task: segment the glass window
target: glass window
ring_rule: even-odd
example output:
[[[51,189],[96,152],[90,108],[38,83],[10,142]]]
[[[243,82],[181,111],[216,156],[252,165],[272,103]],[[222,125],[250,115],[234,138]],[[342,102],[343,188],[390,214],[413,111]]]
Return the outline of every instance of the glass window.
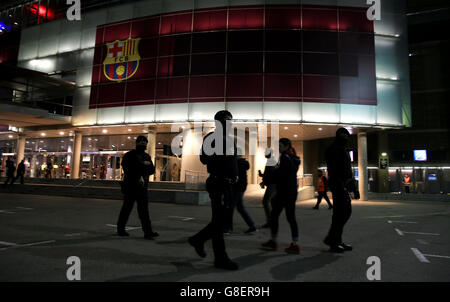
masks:
[[[187,76],[182,78],[173,78],[157,79],[157,91],[156,98],[160,100],[165,99],[179,99],[186,100],[188,95],[188,80]]]
[[[124,40],[129,38],[130,32],[131,22],[123,22],[125,23],[121,23],[113,25],[108,26],[105,28],[104,37],[104,42],[112,42],[116,40]]]
[[[358,75],[358,57],[357,55],[347,54],[340,54],[339,57],[339,74],[343,76],[350,76],[357,77]]]
[[[226,32],[209,32],[207,33],[194,33],[192,39],[192,53],[209,52],[225,52],[226,48]]]
[[[191,72],[192,75],[221,74],[225,74],[225,54],[202,54],[200,55],[192,55]]]
[[[150,80],[128,81],[126,84],[126,101],[127,103],[139,101],[146,101],[154,99],[154,94],[155,80]]]
[[[339,77],[321,76],[303,76],[303,96],[306,98],[331,99],[339,99]]]
[[[217,11],[195,12],[194,17],[194,31],[222,30],[226,29],[227,21],[227,10],[219,10]]]
[[[228,25],[229,29],[239,29],[252,28],[254,29],[263,27],[264,17],[264,9],[231,9],[229,12],[229,23]]]
[[[205,77],[191,77],[190,82],[190,98],[218,97],[223,98],[224,94],[224,88],[225,78],[222,76],[209,76]]]
[[[265,27],[270,29],[281,28],[291,29],[296,28],[301,28],[301,11],[298,7],[294,6],[290,8],[267,8],[265,16]]]
[[[373,21],[368,20],[366,14],[366,10],[364,9],[358,10],[354,9],[350,10],[346,10],[340,9],[339,12],[339,30],[342,31],[365,32],[373,32],[374,30],[373,25]]]
[[[296,30],[267,30],[266,35],[265,46],[267,51],[301,51],[301,32]]]
[[[139,63],[136,73],[133,75],[132,79],[136,79],[149,78],[155,77],[156,73],[156,58],[151,58],[153,59],[148,59],[140,60]]]
[[[359,82],[358,77],[345,77],[341,76],[340,79],[340,94],[341,100],[343,100],[347,103],[358,103],[359,99]]]
[[[338,36],[337,32],[319,31],[303,31],[303,51],[324,52],[337,52],[338,44]]]
[[[160,18],[158,17],[154,18],[146,18],[142,20],[137,20],[132,23],[132,27],[131,36],[133,38],[141,38],[157,36],[159,35],[159,32]]]
[[[123,82],[121,83],[106,84],[98,86],[98,98],[97,102],[99,105],[104,104],[112,104],[123,105],[124,101],[125,83]]]
[[[238,31],[229,31],[228,36],[228,51],[263,51],[263,31],[255,30],[240,30]]]
[[[181,14],[165,16],[162,17],[161,26],[161,30],[160,32],[162,35],[176,33],[190,32],[191,31],[192,23],[192,13],[188,13],[186,14]]]
[[[264,86],[264,97],[301,97],[301,80],[300,76],[275,75],[265,75]]]
[[[263,59],[262,53],[229,53],[227,63],[227,73],[233,74],[234,73],[262,73],[263,69],[263,62],[262,57]]]
[[[158,69],[158,76],[181,76],[189,74],[189,56],[171,56],[173,57],[159,58]]]
[[[338,75],[338,59],[337,54],[310,53],[303,53],[303,70],[304,74],[311,74],[332,75]]]
[[[158,46],[158,38],[148,38],[146,39],[142,39],[139,41],[138,48],[138,52],[141,57],[142,58],[155,57],[157,56]]]
[[[256,75],[249,76],[235,75],[231,75],[227,77],[226,97],[262,97],[262,83],[263,77]]]
[[[166,56],[183,54],[187,54],[190,52],[191,36],[190,34],[182,34],[184,35],[164,36],[160,38],[160,45],[159,56]]]
[[[339,50],[342,52],[354,53],[363,54],[374,54],[375,52],[374,35],[372,34],[361,33],[347,32],[339,32]]]
[[[292,74],[301,74],[301,53],[286,53],[278,52],[276,53],[266,53],[265,58],[265,73],[271,73]]]
[[[338,30],[337,23],[337,9],[316,9],[304,8],[302,11],[302,17],[303,29],[309,29],[332,30]]]

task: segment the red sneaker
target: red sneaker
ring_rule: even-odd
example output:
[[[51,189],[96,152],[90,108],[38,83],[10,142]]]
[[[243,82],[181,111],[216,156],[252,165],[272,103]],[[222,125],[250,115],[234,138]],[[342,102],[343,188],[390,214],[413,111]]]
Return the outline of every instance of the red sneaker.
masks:
[[[276,250],[277,248],[277,244],[274,240],[270,240],[266,242],[261,244],[262,248],[266,249],[267,250]]]
[[[299,254],[300,252],[300,247],[298,245],[294,245],[292,242],[288,247],[285,248],[285,252],[295,254]]]

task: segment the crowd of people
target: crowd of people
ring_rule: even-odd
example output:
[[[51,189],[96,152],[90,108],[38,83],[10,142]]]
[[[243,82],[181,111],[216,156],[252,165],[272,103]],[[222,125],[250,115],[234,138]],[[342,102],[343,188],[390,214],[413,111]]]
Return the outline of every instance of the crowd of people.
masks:
[[[199,160],[207,167],[209,175],[206,181],[206,188],[210,196],[212,212],[211,221],[200,231],[188,238],[188,242],[202,259],[207,256],[204,246],[207,240],[212,240],[215,267],[230,270],[237,270],[240,266],[230,259],[226,251],[224,235],[233,231],[233,213],[236,208],[249,228],[244,232],[248,235],[257,231],[255,224],[244,205],[243,197],[247,187],[247,171],[250,167],[248,161],[237,154],[243,154],[236,148],[233,135],[228,131],[233,128],[225,126],[232,121],[232,115],[229,111],[223,110],[216,113],[215,117],[216,129],[204,137]],[[259,170],[259,175],[263,180],[260,186],[267,189],[262,200],[267,222],[261,227],[270,229],[270,237],[268,241],[261,244],[261,248],[268,250],[276,250],[278,246],[279,217],[284,208],[291,233],[292,241],[284,250],[288,253],[300,254],[299,231],[295,213],[298,190],[297,172],[301,163],[289,139],[282,137],[279,141],[279,160],[275,159],[272,149],[266,151],[267,164],[263,174]],[[342,241],[343,229],[351,214],[351,200],[350,193],[354,194],[353,199],[360,199],[351,168],[351,162],[347,146],[350,133],[344,128],[339,128],[336,133],[335,142],[325,151],[329,180],[319,173],[318,188],[319,195],[315,209],[318,209],[321,199],[325,198],[333,212],[331,226],[327,235],[323,242],[330,247],[330,252],[339,253],[352,250],[352,246]],[[136,141],[136,149],[128,152],[122,162],[125,177],[121,183],[124,200],[117,224],[117,235],[122,236],[129,236],[125,229],[126,224],[135,201],[145,238],[154,239],[160,235],[153,231],[148,210],[148,199],[147,192],[149,176],[156,172],[151,158],[146,152],[147,140],[144,136],[139,136]],[[334,204],[330,202],[326,193],[328,186],[331,190]],[[227,149],[231,144],[232,150]],[[211,153],[211,148],[215,150]]]

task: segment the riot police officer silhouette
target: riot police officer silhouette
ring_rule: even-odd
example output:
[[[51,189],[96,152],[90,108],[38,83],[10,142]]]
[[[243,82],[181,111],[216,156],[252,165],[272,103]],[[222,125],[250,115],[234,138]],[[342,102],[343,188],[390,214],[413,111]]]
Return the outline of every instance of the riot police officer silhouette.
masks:
[[[209,176],[206,182],[206,187],[211,200],[212,215],[211,222],[199,232],[188,239],[189,244],[194,247],[198,255],[203,258],[207,256],[203,246],[207,240],[212,239],[213,250],[215,259],[214,264],[215,267],[231,270],[237,270],[238,266],[235,262],[231,261],[226,253],[223,229],[227,220],[232,202],[233,194],[233,185],[237,182],[238,176],[237,153],[233,137],[230,132],[232,116],[230,112],[224,110],[216,113],[215,117],[216,129],[204,137],[200,157],[201,162],[206,165]],[[225,127],[228,123],[229,127]]]
[[[346,128],[339,128],[336,133],[336,137],[333,143],[326,149],[325,154],[329,178],[329,187],[332,191],[333,203],[333,208],[332,223],[328,234],[324,241],[326,245],[330,246],[330,252],[341,253],[345,251],[350,251],[353,249],[350,245],[343,243],[342,238],[343,230],[352,213],[351,200],[349,193],[353,191],[355,199],[359,199],[359,192],[357,189],[351,166],[351,161],[348,148],[347,146],[350,134]]]
[[[159,236],[159,233],[153,232],[149,215],[148,206],[148,190],[149,176],[155,173],[155,168],[152,162],[150,155],[145,152],[148,142],[147,138],[143,136],[138,136],[136,140],[136,149],[128,152],[124,156],[121,164],[124,171],[124,176],[122,184],[122,191],[124,195],[123,205],[120,212],[117,224],[117,234],[120,236],[129,236],[125,229],[126,224],[133,207],[135,200],[137,203],[137,209],[143,232],[144,232],[144,238],[149,239]]]

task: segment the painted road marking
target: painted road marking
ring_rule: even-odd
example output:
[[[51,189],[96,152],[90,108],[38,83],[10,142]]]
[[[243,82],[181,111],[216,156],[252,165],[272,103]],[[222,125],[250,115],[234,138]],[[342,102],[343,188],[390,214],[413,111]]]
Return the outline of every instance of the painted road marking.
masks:
[[[21,207],[16,207],[17,209],[28,210],[35,210],[33,208]]]
[[[75,233],[65,234],[65,236],[70,237],[74,236],[78,236],[83,235],[88,233],[84,232],[82,233]]]
[[[401,236],[404,236],[403,232],[396,228],[395,227],[395,231]]]
[[[403,233],[407,234],[411,234],[426,235],[438,236],[441,234],[431,233],[415,232],[409,232],[403,231]]]
[[[170,218],[177,218],[182,220],[183,221],[195,220],[193,219],[195,218],[189,217],[173,216],[167,216]]]
[[[448,212],[437,212],[421,214],[409,215],[402,215],[384,216],[374,216],[364,217],[362,218],[370,219],[389,218],[396,218],[413,217],[430,216],[437,215],[441,215],[450,214],[450,211],[446,211]]]
[[[125,230],[132,230],[141,229],[141,227],[126,227]],[[110,224],[106,224],[106,226],[117,228],[117,225]]]
[[[51,243],[55,242],[55,240],[51,240],[47,241],[37,242],[25,244],[17,244],[9,247],[1,248],[0,251],[6,250],[8,249],[15,248],[26,247],[39,245]]]
[[[430,263],[430,261],[416,248],[411,248],[412,251],[416,256],[419,260],[421,262],[426,263]]]
[[[16,243],[12,243],[8,242],[0,241],[0,244],[3,245],[12,246],[16,246],[17,244]]]
[[[0,210],[0,213],[12,214],[16,213],[11,211],[6,210]]]
[[[427,254],[422,254],[425,256],[430,257],[445,258],[450,259],[450,256],[433,255]]]
[[[406,223],[413,224],[417,224],[418,222],[401,221],[393,221],[389,220],[388,222],[389,224],[396,223]]]
[[[421,244],[428,245],[430,244],[426,241],[422,239],[417,239],[417,242]]]

